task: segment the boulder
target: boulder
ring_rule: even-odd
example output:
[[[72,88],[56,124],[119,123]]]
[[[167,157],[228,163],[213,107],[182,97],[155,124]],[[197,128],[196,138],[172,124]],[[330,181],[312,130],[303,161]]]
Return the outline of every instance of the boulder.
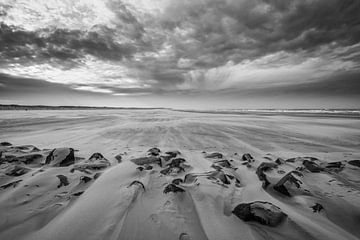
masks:
[[[71,165],[75,163],[74,149],[72,148],[56,148],[52,150],[46,158],[45,164],[50,164],[53,166],[65,167]]]
[[[360,167],[360,160],[352,160],[348,161],[348,164],[355,166]]]
[[[252,154],[246,153],[244,155],[243,153],[242,159],[243,161],[252,162],[254,161],[254,158],[250,155]]]
[[[10,167],[5,171],[5,173],[6,175],[11,176],[20,176],[25,174],[29,172],[30,170],[30,169],[19,165],[15,165]]]
[[[258,175],[259,180],[263,182],[263,185],[262,185],[264,189],[267,188],[268,185],[270,185],[270,183],[267,178],[265,172],[272,169],[277,168],[278,166],[276,163],[272,162],[262,162],[258,167],[256,171],[257,177]]]
[[[274,190],[275,190],[283,194],[284,195],[291,197],[289,190],[293,188],[293,186],[301,190],[303,182],[299,179],[303,176],[302,175],[300,172],[295,171],[291,171],[282,178],[273,186]],[[306,189],[302,189],[303,191],[308,192]]]
[[[286,219],[287,215],[281,211],[281,209],[271,203],[267,202],[256,201],[251,203],[242,203],[236,206],[232,212],[236,216],[244,221],[254,221],[264,225],[267,225],[273,227],[277,226],[283,222]]]
[[[149,155],[154,156],[158,156],[160,154],[161,150],[159,148],[153,147],[155,148],[152,148],[147,151]]]
[[[169,193],[170,192],[175,192],[173,193],[180,192],[185,192],[185,190],[181,188],[174,184],[170,184],[166,186],[163,192],[165,194]]]
[[[317,173],[322,171],[323,170],[319,165],[314,162],[308,160],[304,160],[303,163],[303,164],[307,170],[311,171],[309,172]]]

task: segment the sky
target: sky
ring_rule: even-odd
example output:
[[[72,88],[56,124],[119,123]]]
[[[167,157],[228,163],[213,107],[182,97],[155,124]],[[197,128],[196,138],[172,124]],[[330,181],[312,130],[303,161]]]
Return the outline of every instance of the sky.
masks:
[[[94,106],[143,107],[161,107],[195,109],[275,108],[360,108],[360,0],[355,0],[0,0],[0,104],[85,105]]]

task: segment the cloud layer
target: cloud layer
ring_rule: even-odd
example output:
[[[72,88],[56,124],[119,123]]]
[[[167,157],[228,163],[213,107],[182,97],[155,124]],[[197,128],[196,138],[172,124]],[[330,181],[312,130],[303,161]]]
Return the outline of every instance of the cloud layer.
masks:
[[[63,0],[5,0],[0,5],[0,73],[26,78],[34,78],[57,84],[61,84],[75,91],[88,91],[117,96],[142,95],[162,96],[173,93],[179,95],[216,93],[221,94],[233,93],[242,94],[258,91],[266,95],[266,88],[269,92],[278,89],[278,91],[313,92],[317,88],[319,93],[331,95],[334,87],[320,89],[314,86],[326,86],[327,81],[337,87],[343,80],[351,90],[360,92],[359,85],[356,81],[346,82],[347,76],[357,76],[359,71],[360,53],[360,2],[356,0],[291,0],[287,1],[271,0],[203,0],[199,1],[183,0],[143,0],[139,1],[121,0]],[[341,92],[345,97],[349,92],[345,90]]]

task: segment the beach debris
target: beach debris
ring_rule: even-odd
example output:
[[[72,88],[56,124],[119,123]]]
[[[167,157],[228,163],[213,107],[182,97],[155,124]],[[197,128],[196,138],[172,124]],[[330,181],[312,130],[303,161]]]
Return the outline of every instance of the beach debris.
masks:
[[[143,188],[144,192],[145,190],[146,192],[144,184],[141,182],[137,180],[133,180],[135,181],[131,182],[129,186],[128,187],[128,188],[134,185],[137,185]]]
[[[348,161],[348,164],[355,166],[360,167],[360,160],[352,160]]]
[[[204,157],[207,158],[220,158],[218,159],[223,158],[223,154],[218,152],[215,152],[208,154]]]
[[[273,227],[277,226],[283,222],[287,217],[287,215],[281,211],[281,209],[273,204],[268,202],[255,201],[250,203],[242,203],[236,206],[232,212],[236,216],[244,221],[254,221],[264,225],[272,226]]]
[[[153,147],[155,148],[152,148],[147,151],[149,155],[154,156],[158,156],[160,154],[161,150],[159,148]]]
[[[166,194],[170,192],[175,192],[173,193],[180,192],[185,192],[185,190],[172,183],[168,185],[167,185],[164,190],[163,193]]]
[[[303,160],[303,163],[302,163],[305,167],[308,170],[313,173],[317,173],[323,170],[319,165],[314,162],[307,160]]]
[[[25,174],[29,172],[31,170],[28,168],[24,167],[20,165],[14,165],[7,168],[7,170],[5,172],[6,175],[11,176],[20,176]]]
[[[246,154],[243,154],[242,159],[243,161],[252,162],[254,161],[254,159],[251,154],[247,153],[244,153]]]
[[[296,171],[291,171],[282,178],[273,186],[274,190],[275,190],[289,197],[291,197],[291,195],[289,191],[290,187],[291,189],[293,184],[297,188],[301,188],[303,183],[302,182],[300,179],[301,176],[302,178],[302,174],[300,172]],[[302,190],[306,191],[308,190],[304,189]]]
[[[314,206],[311,206],[311,208],[312,208],[314,213],[319,212],[322,210],[324,210],[324,208],[321,204],[317,203],[316,202]]]
[[[11,187],[15,188],[21,181],[24,181],[22,180],[17,180],[3,185],[1,187],[0,185],[0,189],[5,189]]]
[[[66,176],[62,175],[58,175],[55,177],[58,177],[60,181],[59,186],[58,184],[57,188],[61,188],[60,187],[69,185],[69,182]]]
[[[278,167],[278,165],[276,163],[272,162],[262,162],[258,167],[256,170],[256,173],[260,181],[262,181],[262,186],[265,190],[269,184],[270,186],[270,183],[267,178],[265,173],[264,172],[271,170]]]
[[[50,164],[50,163],[54,166],[65,167],[71,165],[75,163],[74,150],[73,148],[56,148],[52,150],[46,158],[45,164]]]

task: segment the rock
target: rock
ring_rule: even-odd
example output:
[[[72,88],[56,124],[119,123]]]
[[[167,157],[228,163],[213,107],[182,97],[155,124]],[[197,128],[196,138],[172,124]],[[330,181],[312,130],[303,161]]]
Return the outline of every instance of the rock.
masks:
[[[265,172],[269,170],[271,170],[278,167],[279,166],[275,163],[271,162],[262,162],[258,167],[256,171],[257,177],[258,175],[259,180],[263,182],[262,186],[265,190],[269,184],[270,186],[270,183],[267,178]]]
[[[230,181],[229,181],[227,176],[221,171],[212,171],[208,172],[195,174],[197,173],[192,173],[185,175],[184,183],[192,183],[196,181],[198,177],[205,177],[211,180],[218,180],[222,182],[224,184],[230,184]]]
[[[155,164],[155,163],[160,165],[161,163],[161,161],[159,157],[153,156],[149,156],[151,157],[142,157],[129,160],[131,161],[137,165],[154,164]]]
[[[122,161],[122,156],[123,155],[119,154],[115,156],[115,158],[118,162],[119,163],[123,162]]]
[[[57,187],[57,188],[61,188],[60,187],[69,185],[69,183],[67,177],[63,175],[57,175],[58,179],[59,177],[60,182],[58,186]]]
[[[143,188],[144,192],[145,191],[145,187],[143,183],[139,181],[136,180],[132,182],[128,187],[130,187],[134,185],[137,185]]]
[[[310,208],[312,208],[314,213],[317,212],[319,212],[324,209],[322,205],[318,203],[315,204],[315,205]]]
[[[280,165],[285,163],[285,160],[281,158],[278,158],[275,160],[275,164],[276,162],[279,166]]]
[[[180,192],[185,192],[185,190],[181,188],[174,184],[170,184],[166,186],[163,192],[165,194],[169,193],[170,192],[175,192],[173,193]]]
[[[1,186],[0,185],[0,189],[5,189],[11,187],[15,188],[18,184],[19,183],[24,180],[17,180],[12,182],[11,182],[7,184],[5,184]]]
[[[307,170],[311,171],[309,172],[317,173],[323,170],[319,165],[313,162],[308,160],[304,160],[303,163],[303,164]]]
[[[280,174],[284,174],[287,173],[283,170],[278,170],[277,173]]]
[[[191,240],[190,236],[186,233],[181,233],[179,236],[179,240]]]
[[[223,158],[223,154],[216,152],[209,154],[204,157],[206,158]]]
[[[8,142],[1,142],[0,145],[3,146],[12,146],[12,144]]]
[[[164,153],[167,154],[170,158],[174,158],[181,154],[179,151],[176,150],[172,151],[168,151]]]
[[[175,167],[180,167],[181,164],[187,161],[183,158],[176,158],[172,160],[168,166],[172,168]]]
[[[159,148],[153,147],[155,148],[152,148],[147,151],[149,155],[154,156],[158,156],[160,154],[161,150]]]
[[[36,160],[39,164],[42,161],[43,157],[41,154],[34,153],[32,154],[27,154],[22,156],[16,157],[16,161],[17,160],[26,164],[30,164],[36,162]]]
[[[348,161],[348,164],[355,166],[360,167],[360,160],[352,160]]]
[[[176,185],[178,185],[184,181],[180,178],[176,178],[178,179],[173,179],[172,183]]]
[[[281,211],[281,209],[271,203],[267,202],[256,201],[251,203],[242,203],[236,206],[232,212],[236,216],[244,221],[254,221],[264,225],[266,225],[274,227],[280,224],[286,219],[287,215]]]
[[[103,174],[99,172],[95,174],[94,174],[93,178],[96,179],[99,177],[101,176],[99,175]]]
[[[244,154],[243,153],[242,160],[244,161],[253,162],[254,160],[254,158],[248,153]]]
[[[94,161],[106,159],[102,154],[97,152],[98,153],[93,153],[88,160],[94,162]]]
[[[85,191],[81,191],[74,193],[71,195],[75,196],[79,196],[83,194],[84,192]]]
[[[146,165],[148,166],[145,166],[145,170],[152,170],[153,168],[154,167],[150,165]]]
[[[345,166],[346,165],[339,161],[335,162],[331,162],[326,164],[325,168],[330,170],[337,171],[337,172],[343,170],[343,169]]]
[[[296,158],[288,158],[290,159],[286,159],[285,162],[287,162],[294,163]]]
[[[232,168],[232,167],[231,163],[227,160],[219,160],[221,161],[217,161],[214,163],[222,167],[228,168]]]
[[[15,165],[10,167],[5,171],[6,176],[7,175],[10,176],[20,176],[25,174],[29,172],[30,170],[30,169],[19,165]]]
[[[54,166],[65,167],[71,165],[75,163],[74,150],[73,148],[56,148],[52,150],[46,158],[45,164],[50,164],[50,163]]]
[[[77,170],[81,171],[86,172],[87,168],[89,170],[101,170],[106,168],[110,166],[111,165],[109,161],[100,153],[95,153],[91,155],[91,156],[88,160],[82,161],[82,162],[75,165],[74,164],[74,169]]]
[[[87,176],[81,176],[80,178],[80,182],[86,183],[92,180],[93,179]]]
[[[139,171],[143,171],[144,169],[144,168],[140,166],[135,169],[138,169]]]
[[[296,171],[292,171],[287,174],[282,178],[273,186],[274,190],[275,190],[283,194],[284,195],[291,197],[291,195],[287,188],[291,188],[291,185],[295,185],[297,188],[301,188],[302,182],[299,178],[303,175],[301,173]]]

